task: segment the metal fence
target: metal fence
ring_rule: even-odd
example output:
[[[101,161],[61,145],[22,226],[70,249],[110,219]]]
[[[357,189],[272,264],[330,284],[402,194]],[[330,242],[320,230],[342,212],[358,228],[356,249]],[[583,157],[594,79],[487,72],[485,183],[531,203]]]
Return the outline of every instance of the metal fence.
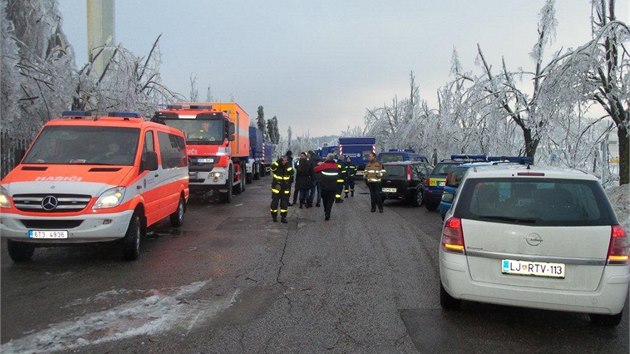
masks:
[[[18,164],[20,151],[26,150],[31,142],[31,139],[17,138],[5,131],[1,131],[0,134],[0,158],[1,156],[0,166],[1,178],[4,178],[11,170],[14,167]]]

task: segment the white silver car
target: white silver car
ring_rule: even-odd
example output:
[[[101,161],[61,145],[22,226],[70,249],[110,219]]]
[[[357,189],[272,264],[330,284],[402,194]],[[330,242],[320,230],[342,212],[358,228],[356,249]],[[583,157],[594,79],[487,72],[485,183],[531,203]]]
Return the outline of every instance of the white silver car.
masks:
[[[630,280],[630,242],[626,233],[618,223],[614,211],[596,177],[579,171],[513,165],[500,167],[471,168],[464,177],[453,206],[445,216],[439,253],[440,279],[440,301],[443,308],[458,308],[462,300],[544,309],[589,313],[592,322],[609,325],[617,325],[621,319]]]

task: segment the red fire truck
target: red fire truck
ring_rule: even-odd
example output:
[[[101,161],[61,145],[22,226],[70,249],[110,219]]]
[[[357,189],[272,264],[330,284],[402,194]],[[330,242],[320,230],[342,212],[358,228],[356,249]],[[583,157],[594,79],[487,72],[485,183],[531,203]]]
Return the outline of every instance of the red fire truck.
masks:
[[[249,115],[236,103],[201,102],[203,103],[181,103],[167,106],[166,109],[157,112],[152,119],[185,132],[189,162],[190,192],[200,192],[204,193],[212,191],[218,192],[221,201],[225,203],[231,203],[233,193],[238,194],[245,190],[246,178],[246,165],[249,155]]]

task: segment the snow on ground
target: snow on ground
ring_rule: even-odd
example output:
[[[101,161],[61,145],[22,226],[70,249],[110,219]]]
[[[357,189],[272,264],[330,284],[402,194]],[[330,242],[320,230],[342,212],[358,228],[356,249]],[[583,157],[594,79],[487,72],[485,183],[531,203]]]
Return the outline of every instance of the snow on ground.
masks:
[[[50,324],[48,329],[33,333],[21,338],[11,340],[0,347],[0,352],[5,353],[47,353],[57,351],[66,351],[89,345],[113,341],[140,335],[153,335],[176,328],[188,332],[198,323],[212,317],[232,305],[238,295],[239,290],[230,296],[211,301],[201,300],[190,300],[184,301],[183,299],[200,291],[209,282],[201,281],[184,286],[163,291],[151,290],[149,296],[114,307],[107,310],[88,314],[65,322]],[[94,297],[73,304],[89,303],[110,296],[128,293],[125,289],[112,292],[102,293]]]
[[[619,222],[623,227],[626,232],[630,234],[630,185],[626,184],[621,186],[613,187],[609,188],[605,190],[609,200],[613,206],[615,212],[617,216]]]

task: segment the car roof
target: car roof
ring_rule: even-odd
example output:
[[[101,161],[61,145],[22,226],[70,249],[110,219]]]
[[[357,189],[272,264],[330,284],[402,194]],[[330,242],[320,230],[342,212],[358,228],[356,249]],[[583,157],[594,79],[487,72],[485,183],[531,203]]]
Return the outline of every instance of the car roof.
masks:
[[[418,164],[426,164],[426,162],[422,160],[405,160],[407,161],[402,161],[386,162],[382,164],[386,166],[389,165],[399,165]]]
[[[598,180],[595,176],[583,171],[573,169],[544,166],[529,166],[517,164],[502,164],[498,165],[492,165],[469,168],[465,178],[511,178],[515,177],[530,178],[542,178],[565,179]]]

